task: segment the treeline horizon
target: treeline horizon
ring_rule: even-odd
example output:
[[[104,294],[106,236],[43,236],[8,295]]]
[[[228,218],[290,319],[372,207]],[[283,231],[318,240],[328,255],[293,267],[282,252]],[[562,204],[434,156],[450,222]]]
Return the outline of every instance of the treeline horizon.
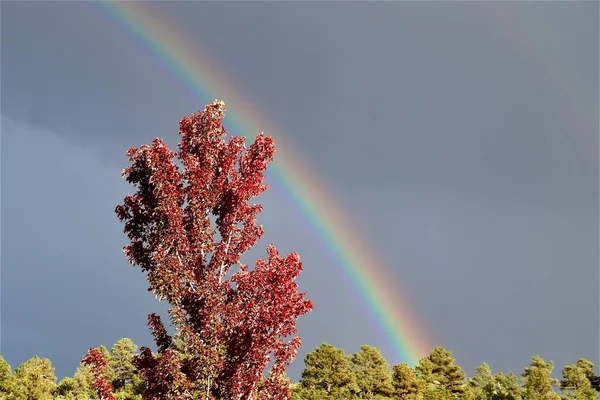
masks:
[[[414,367],[404,363],[390,365],[377,347],[363,344],[357,352],[349,354],[331,344],[323,343],[305,356],[301,378],[295,383],[286,375],[286,379],[291,391],[291,400],[534,400],[597,400],[600,393],[600,377],[595,374],[593,362],[581,357],[572,364],[564,365],[561,370],[561,379],[553,378],[555,364],[538,356],[533,356],[530,363],[517,373],[495,371],[484,361],[470,377],[455,361],[452,352],[442,347],[436,347]],[[13,370],[7,361],[0,354],[0,400],[102,400],[96,393],[94,372],[90,366],[80,363],[72,376],[66,376],[59,381],[50,359],[34,356],[24,362]],[[143,400],[145,391],[144,381],[134,364],[134,358],[139,355],[139,348],[130,338],[121,338],[109,349],[103,345],[96,348],[107,362],[102,372],[117,400]]]

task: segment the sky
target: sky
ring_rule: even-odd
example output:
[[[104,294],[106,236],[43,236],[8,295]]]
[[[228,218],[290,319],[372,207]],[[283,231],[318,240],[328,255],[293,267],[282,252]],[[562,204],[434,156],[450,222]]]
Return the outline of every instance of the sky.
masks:
[[[534,354],[555,362],[558,370],[582,357],[599,364],[599,96],[599,3],[588,2],[152,2],[151,7],[189,40],[200,44],[230,83],[263,112],[265,122],[282,130],[266,133],[294,140],[296,155],[314,170],[348,212],[350,222],[386,264],[384,268],[436,343],[450,350],[469,375],[484,360],[496,371],[521,373]],[[216,98],[228,101],[217,93],[193,99],[188,88],[98,8],[83,2],[1,2],[1,297],[0,354],[14,367],[36,354],[51,359],[59,377],[71,375],[88,348],[130,337],[140,346],[153,344],[146,323],[147,313],[166,310],[147,291],[143,272],[129,265],[120,248],[128,243],[113,210],[132,189],[121,179],[126,150],[160,137],[174,147],[178,142],[178,121]],[[305,354],[326,341],[353,354],[362,343],[379,347],[390,363],[402,362],[372,320],[367,306],[293,205],[275,187],[260,198],[265,209],[259,220],[267,230],[259,248],[272,241],[283,254],[298,250],[305,268],[297,282],[316,307],[298,323],[304,346],[288,373],[299,380]]]

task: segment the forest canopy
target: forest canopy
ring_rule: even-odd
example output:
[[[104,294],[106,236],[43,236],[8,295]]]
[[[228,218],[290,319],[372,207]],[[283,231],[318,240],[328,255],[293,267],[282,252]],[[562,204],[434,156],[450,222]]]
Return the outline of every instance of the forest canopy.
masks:
[[[304,369],[298,382],[293,382],[286,377],[293,400],[357,400],[361,399],[386,400],[597,400],[600,392],[600,377],[595,375],[593,362],[582,358],[562,367],[560,379],[555,379],[554,364],[538,356],[532,357],[530,364],[517,373],[493,371],[485,361],[480,365],[473,376],[467,376],[462,368],[455,363],[452,353],[441,347],[437,347],[414,367],[402,363],[390,366],[377,348],[363,344],[355,354],[349,354],[329,344],[323,344],[307,354],[304,360]],[[0,400],[99,400],[94,388],[94,377],[90,368],[82,364],[75,370],[74,374],[57,381],[50,359],[35,356],[13,370],[0,355]],[[145,387],[139,371],[132,363],[133,357],[139,353],[138,347],[131,339],[123,338],[116,342],[109,350],[104,346],[97,347],[107,362],[103,372],[108,384],[114,389],[115,398],[121,400],[144,400]]]

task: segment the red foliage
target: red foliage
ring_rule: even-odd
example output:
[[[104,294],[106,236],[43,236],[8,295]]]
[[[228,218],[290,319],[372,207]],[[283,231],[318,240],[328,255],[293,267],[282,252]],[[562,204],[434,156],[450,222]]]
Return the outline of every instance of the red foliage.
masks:
[[[116,400],[112,392],[112,387],[106,380],[103,373],[107,363],[102,354],[95,348],[91,348],[83,358],[82,363],[90,368],[94,377],[94,388],[98,395],[100,400]]]
[[[125,197],[124,204],[117,207],[116,212],[131,242],[124,250],[130,262],[146,272],[152,293],[171,304],[170,317],[180,336],[183,345],[175,343],[158,316],[151,314],[148,321],[159,350],[155,355],[146,347],[134,360],[146,384],[145,400],[202,398],[207,399],[290,399],[290,390],[284,373],[301,345],[300,337],[287,338],[297,334],[296,319],[312,309],[312,302],[305,299],[294,281],[303,269],[296,252],[282,258],[273,245],[267,246],[267,258],[258,260],[252,270],[241,263],[241,256],[254,246],[263,234],[263,227],[255,225],[262,206],[248,202],[265,191],[264,172],[273,158],[275,147],[272,138],[260,134],[247,149],[244,137],[232,137],[226,142],[222,121],[226,108],[224,102],[214,101],[201,112],[181,119],[179,152],[172,151],[161,139],[127,152],[131,165],[123,171],[123,177],[137,189],[136,193]],[[273,361],[267,379],[257,388],[269,361]],[[175,157],[182,161],[182,172],[175,163]],[[231,267],[237,267],[233,274],[226,279]],[[217,217],[214,227],[210,215]]]

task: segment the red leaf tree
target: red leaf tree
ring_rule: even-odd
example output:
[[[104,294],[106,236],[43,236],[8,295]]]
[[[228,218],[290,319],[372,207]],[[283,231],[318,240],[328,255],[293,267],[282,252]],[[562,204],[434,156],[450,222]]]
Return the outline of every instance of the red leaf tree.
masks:
[[[116,400],[113,394],[111,385],[106,380],[104,376],[104,370],[107,366],[107,362],[102,355],[99,350],[95,348],[91,348],[82,360],[82,364],[90,368],[94,377],[94,388],[98,395],[100,400]]]
[[[285,372],[301,345],[296,326],[297,318],[312,309],[312,302],[299,292],[295,281],[303,267],[296,252],[282,258],[273,245],[268,245],[266,258],[257,260],[253,269],[243,265],[241,257],[253,247],[263,234],[263,228],[255,223],[263,206],[249,203],[265,191],[264,172],[275,154],[274,141],[261,133],[247,149],[244,137],[232,137],[227,141],[222,121],[226,107],[223,102],[215,101],[200,112],[181,119],[179,152],[174,152],[158,137],[150,144],[127,151],[131,165],[123,170],[123,177],[138,190],[135,194],[126,196],[123,204],[116,207],[117,217],[125,223],[124,230],[131,242],[123,249],[132,264],[140,267],[147,275],[150,291],[170,304],[169,315],[178,337],[170,336],[159,316],[152,314],[147,318],[157,345],[157,354],[145,346],[134,360],[146,384],[146,400],[187,399],[289,399],[291,395]],[[180,160],[181,169],[174,162]]]

